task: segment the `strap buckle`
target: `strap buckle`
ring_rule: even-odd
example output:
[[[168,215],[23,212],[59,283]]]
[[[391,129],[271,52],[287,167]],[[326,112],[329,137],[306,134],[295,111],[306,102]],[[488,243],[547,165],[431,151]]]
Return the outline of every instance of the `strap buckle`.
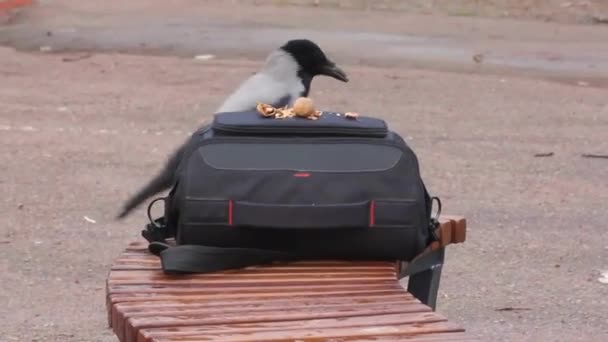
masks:
[[[432,209],[432,204],[435,200],[437,203],[437,212],[435,216],[431,216],[429,224],[429,230],[432,237],[434,241],[439,241],[440,237],[437,232],[438,228],[440,227],[439,218],[441,214],[442,209],[442,205],[441,200],[437,197],[431,197],[431,207]]]

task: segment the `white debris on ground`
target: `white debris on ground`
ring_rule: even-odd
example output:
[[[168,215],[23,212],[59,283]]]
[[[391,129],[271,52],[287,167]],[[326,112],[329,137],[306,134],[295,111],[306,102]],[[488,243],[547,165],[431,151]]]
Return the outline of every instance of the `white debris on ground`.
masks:
[[[600,271],[600,277],[598,279],[599,282],[603,284],[608,284],[608,270],[602,270],[604,271]]]
[[[215,56],[210,54],[203,54],[201,55],[196,55],[194,58],[195,60],[200,61],[207,61],[215,58]]]
[[[96,222],[95,220],[90,218],[86,216],[84,216],[85,221],[89,222],[90,223],[96,223]]]

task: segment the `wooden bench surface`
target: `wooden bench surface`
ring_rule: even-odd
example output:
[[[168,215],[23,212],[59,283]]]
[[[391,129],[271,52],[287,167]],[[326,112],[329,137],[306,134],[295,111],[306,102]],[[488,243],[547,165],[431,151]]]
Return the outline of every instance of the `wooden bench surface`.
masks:
[[[332,341],[474,341],[461,328],[416,299],[401,286],[397,279],[397,262],[349,262],[335,261],[286,263],[206,274],[169,276],[162,273],[159,258],[149,253],[145,241],[132,243],[117,259],[111,269],[107,282],[107,304],[109,324],[121,342],[176,341],[248,341]],[[454,226],[456,221],[443,218],[442,226]]]

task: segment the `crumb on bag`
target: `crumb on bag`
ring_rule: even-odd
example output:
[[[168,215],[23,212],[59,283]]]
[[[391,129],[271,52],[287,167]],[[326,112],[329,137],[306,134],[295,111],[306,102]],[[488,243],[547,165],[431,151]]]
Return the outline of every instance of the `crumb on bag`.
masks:
[[[359,114],[355,112],[347,112],[343,115],[347,118],[350,119],[355,119],[359,117]]]
[[[279,119],[285,119],[297,117],[304,118],[311,120],[318,120],[323,116],[323,111],[317,110],[314,107],[314,102],[309,97],[299,97],[294,103],[293,107],[286,106],[281,108],[276,108],[271,105],[259,102],[256,108],[258,113],[262,115],[263,117]],[[343,114],[338,113],[334,114],[339,117],[342,117],[353,120],[358,118],[359,114],[355,112],[347,112]]]

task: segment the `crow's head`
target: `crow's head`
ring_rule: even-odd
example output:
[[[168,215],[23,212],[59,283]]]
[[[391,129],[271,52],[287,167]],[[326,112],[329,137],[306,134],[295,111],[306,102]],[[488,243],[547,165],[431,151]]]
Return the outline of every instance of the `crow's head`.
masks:
[[[307,39],[294,39],[296,40],[291,40],[284,44],[280,49],[286,52],[294,58],[300,67],[298,74],[306,83],[306,80],[310,81],[314,77],[320,75],[330,76],[331,77],[344,82],[348,82],[348,78],[344,71],[328,58],[318,45]]]

